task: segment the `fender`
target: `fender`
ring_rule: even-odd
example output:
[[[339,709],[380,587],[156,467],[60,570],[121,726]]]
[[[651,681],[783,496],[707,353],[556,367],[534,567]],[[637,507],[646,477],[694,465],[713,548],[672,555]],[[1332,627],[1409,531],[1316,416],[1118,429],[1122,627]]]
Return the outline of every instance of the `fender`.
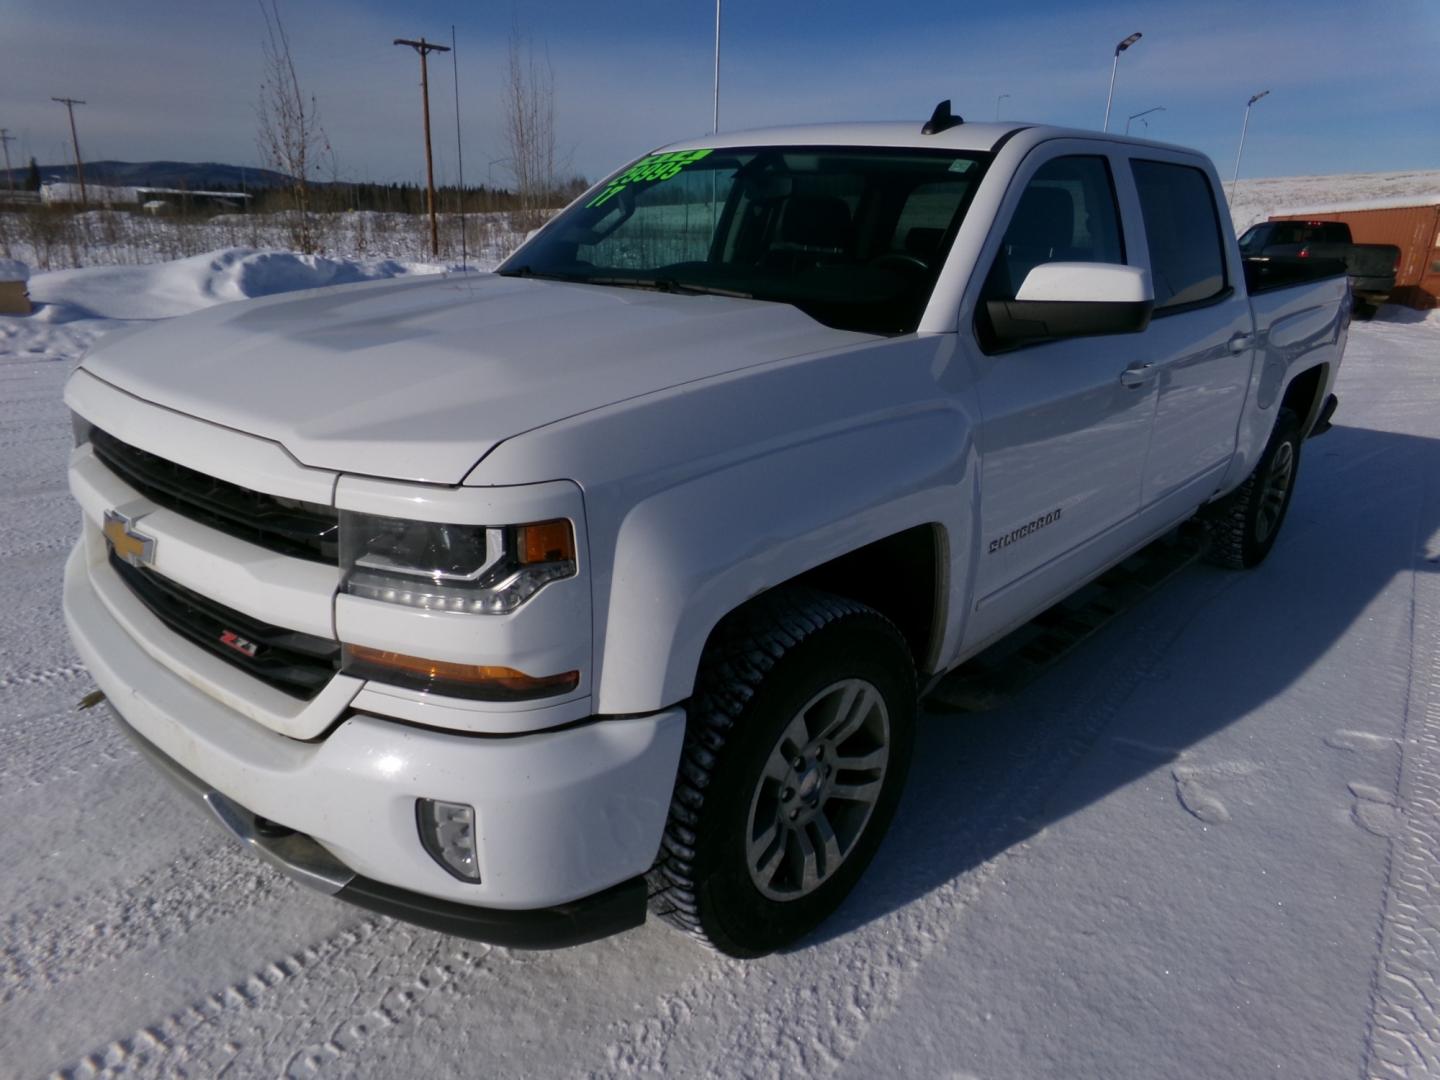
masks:
[[[1290,289],[1254,295],[1250,300],[1257,327],[1258,361],[1253,368],[1247,406],[1241,416],[1235,457],[1216,496],[1233,490],[1251,473],[1274,428],[1278,405],[1296,378],[1321,364],[1327,367],[1320,400],[1330,392],[1348,337],[1349,322],[1346,279],[1337,276],[1323,293],[1304,289],[1297,298]]]
[[[848,552],[917,525],[939,525],[945,536],[948,580],[969,585],[976,501],[974,373],[952,334],[860,339],[848,349],[788,359],[637,398],[526,433],[502,444],[468,476],[466,484],[514,484],[567,475],[583,487],[592,576],[595,712],[607,715],[661,709],[689,697],[705,640],[722,617],[754,596]],[[945,592],[938,600],[951,600],[940,655],[949,655],[966,602]]]
[[[961,494],[975,473],[963,465],[972,448],[969,432],[957,447],[954,414],[937,410],[904,419],[870,426],[753,459],[657,494],[633,508],[619,529],[605,639],[608,645],[599,685],[599,707],[607,713],[653,708],[689,697],[705,643],[718,621],[748,599],[844,554],[914,526],[935,523],[944,531],[949,558],[968,560],[972,501]]]

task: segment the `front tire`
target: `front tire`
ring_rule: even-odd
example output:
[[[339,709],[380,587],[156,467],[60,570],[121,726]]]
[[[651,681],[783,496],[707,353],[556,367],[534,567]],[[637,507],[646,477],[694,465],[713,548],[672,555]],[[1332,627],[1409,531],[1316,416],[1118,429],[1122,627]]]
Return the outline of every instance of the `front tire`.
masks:
[[[1231,569],[1249,569],[1259,565],[1268,555],[1275,543],[1292,498],[1300,459],[1301,440],[1299,420],[1291,410],[1281,408],[1270,439],[1255,468],[1240,487],[1210,508],[1205,520],[1211,543],[1210,560]]]
[[[893,817],[909,767],[917,696],[914,667],[906,642],[890,621],[865,605],[817,591],[784,588],[750,603],[718,627],[703,659],[688,716],[686,744],[659,859],[650,874],[651,908],[661,917],[719,951],[735,957],[761,956],[805,936],[834,911],[870,863]]]

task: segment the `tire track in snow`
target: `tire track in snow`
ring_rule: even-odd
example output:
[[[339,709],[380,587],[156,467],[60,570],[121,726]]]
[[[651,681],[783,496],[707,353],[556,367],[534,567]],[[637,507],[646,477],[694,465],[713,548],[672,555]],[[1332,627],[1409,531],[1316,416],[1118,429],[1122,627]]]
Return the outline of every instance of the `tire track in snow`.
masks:
[[[73,705],[11,720],[0,727],[0,801],[17,794],[27,794],[37,787],[117,764],[137,756],[137,752],[105,712],[96,710],[78,712]]]
[[[1426,567],[1413,574],[1411,683],[1400,747],[1402,754],[1393,814],[1384,820],[1391,838],[1388,877],[1376,970],[1372,987],[1372,1015],[1368,1033],[1365,1074],[1368,1079],[1440,1076],[1440,871],[1434,856],[1440,849],[1440,620],[1435,613],[1440,602],[1440,582]],[[1435,494],[1433,481],[1426,497],[1433,502]]]
[[[4,946],[0,953],[0,1004],[85,976],[98,967],[138,951],[160,947],[205,925],[226,920],[254,905],[300,888],[237,846],[227,842],[213,849],[182,854],[136,877],[112,879],[103,885],[52,904],[17,912],[4,921]]]
[[[62,685],[88,674],[87,670],[83,664],[77,661],[71,663],[36,669],[21,670],[0,675],[0,692],[24,687]]]
[[[301,1078],[332,1070],[343,1075],[357,1067],[352,1056],[367,1050],[376,1037],[402,1029],[420,1007],[438,994],[451,992],[457,980],[480,971],[496,952],[486,945],[457,941],[375,915],[305,948],[268,963],[254,973],[51,1073],[53,1080],[97,1080],[118,1076],[135,1077],[208,1076],[265,1074]],[[337,985],[354,988],[350,994],[336,993]]]
[[[934,946],[945,941],[984,887],[1045,832],[1020,837],[1014,807],[1033,814],[1103,732],[1138,687],[1158,674],[1163,659],[1213,599],[1239,582],[1221,579],[1193,604],[1189,617],[1178,623],[1168,608],[1164,619],[1139,620],[1120,644],[1108,633],[1082,646],[1094,657],[1109,656],[1087,681],[1094,692],[1066,703],[1020,752],[1030,767],[1014,768],[986,801],[986,828],[964,847],[976,856],[964,862],[974,868],[839,939],[793,955],[746,963],[712,959],[677,992],[660,997],[651,1016],[620,1025],[601,1068],[587,1075],[593,1080],[640,1075],[718,1074],[737,1061],[756,1062],[756,1048],[764,1048],[762,1076],[780,1078],[833,1075],[861,1042],[869,1025],[889,1014]],[[740,1023],[726,1031],[714,1030],[715,1017],[736,1017]],[[1104,652],[1095,641],[1112,642]]]

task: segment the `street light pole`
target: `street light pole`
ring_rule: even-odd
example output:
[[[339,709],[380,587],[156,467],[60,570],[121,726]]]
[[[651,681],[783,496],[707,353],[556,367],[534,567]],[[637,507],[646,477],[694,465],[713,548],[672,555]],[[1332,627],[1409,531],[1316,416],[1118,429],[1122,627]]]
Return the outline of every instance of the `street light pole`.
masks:
[[[1230,195],[1230,203],[1234,202],[1239,170],[1248,126],[1248,119],[1251,109],[1260,99],[1269,94],[1271,90],[1265,90],[1254,95],[1248,100],[1244,114],[1244,119],[1242,123],[1242,131],[1233,174]]]
[[[1128,116],[1124,130],[1127,135],[1129,131],[1131,122],[1135,119],[1141,118],[1152,113],[1160,111],[1165,111],[1165,107],[1159,106]]]
[[[996,103],[996,109],[995,118],[997,122],[1000,118],[1000,114],[1001,102],[1002,100],[1011,96],[1008,92],[997,96]]]
[[[721,0],[716,0],[715,11],[714,60],[713,101],[713,122],[712,131],[718,134],[719,116],[721,29]]]
[[[1104,120],[1103,131],[1108,131],[1108,126],[1113,98],[1113,93],[1120,54],[1127,49],[1142,37],[1142,33],[1137,32],[1130,35],[1118,43],[1115,48]]]

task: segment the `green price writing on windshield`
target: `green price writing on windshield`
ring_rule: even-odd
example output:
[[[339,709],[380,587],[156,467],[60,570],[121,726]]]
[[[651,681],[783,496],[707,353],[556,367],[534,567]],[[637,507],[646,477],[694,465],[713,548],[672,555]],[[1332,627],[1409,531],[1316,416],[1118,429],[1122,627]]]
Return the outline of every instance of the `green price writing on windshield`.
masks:
[[[668,180],[679,174],[685,167],[711,154],[710,148],[700,150],[664,152],[647,156],[610,181],[604,191],[586,205],[588,209],[601,205],[632,183]]]

